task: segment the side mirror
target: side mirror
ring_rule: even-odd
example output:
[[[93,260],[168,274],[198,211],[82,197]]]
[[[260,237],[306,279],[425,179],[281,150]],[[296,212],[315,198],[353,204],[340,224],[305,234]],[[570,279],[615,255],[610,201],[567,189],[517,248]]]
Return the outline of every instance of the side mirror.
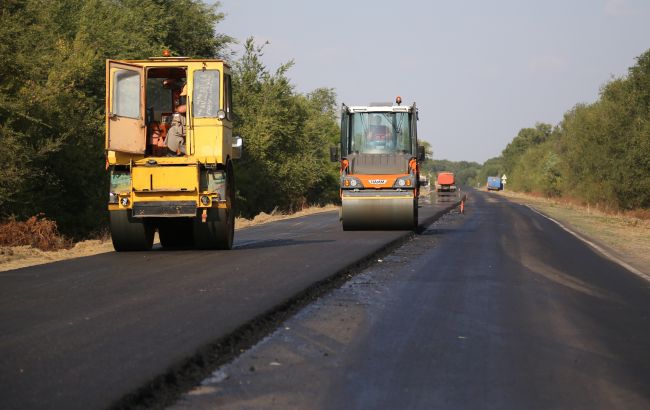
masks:
[[[243,145],[243,139],[239,136],[237,136],[233,138],[232,149],[232,158],[235,159],[240,159],[242,155]]]
[[[333,146],[335,147],[330,147],[330,161],[332,162],[336,162],[340,161],[340,157],[339,148],[338,146]]]
[[[418,161],[423,161],[427,158],[426,157],[425,147],[421,145],[418,145],[417,150],[417,157]]]

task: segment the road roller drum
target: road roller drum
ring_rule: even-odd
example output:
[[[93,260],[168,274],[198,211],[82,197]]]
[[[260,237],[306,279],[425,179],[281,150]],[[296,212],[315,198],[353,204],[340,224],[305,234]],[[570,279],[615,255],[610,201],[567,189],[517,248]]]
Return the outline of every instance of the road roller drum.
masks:
[[[414,229],[417,225],[417,204],[412,195],[395,196],[375,195],[371,196],[351,195],[344,195],[342,198],[341,221],[344,230],[366,230],[370,229],[383,230],[409,230]]]

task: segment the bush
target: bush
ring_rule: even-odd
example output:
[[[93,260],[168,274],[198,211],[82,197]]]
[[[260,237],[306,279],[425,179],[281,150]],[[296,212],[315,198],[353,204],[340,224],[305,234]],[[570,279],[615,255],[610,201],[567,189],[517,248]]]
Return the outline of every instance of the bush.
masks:
[[[42,214],[31,217],[25,221],[16,221],[15,218],[11,218],[0,225],[0,246],[22,246],[26,245],[46,251],[52,251],[72,247],[72,242],[59,234],[56,222],[48,219]]]

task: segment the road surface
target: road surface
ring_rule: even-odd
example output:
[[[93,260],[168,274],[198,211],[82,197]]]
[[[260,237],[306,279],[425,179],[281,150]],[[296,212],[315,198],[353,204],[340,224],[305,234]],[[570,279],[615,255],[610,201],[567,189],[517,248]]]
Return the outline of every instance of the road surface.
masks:
[[[171,409],[239,409],[244,408],[321,409],[650,409],[650,283],[602,256],[552,222],[524,206],[510,203],[498,194],[471,193],[465,215],[451,214],[330,294],[318,300],[281,325],[277,331],[230,363],[220,368],[174,405]]]
[[[198,352],[209,354],[213,344],[252,320],[263,316],[313,285],[345,270],[359,261],[408,235],[405,231],[342,232],[336,211],[262,225],[237,231],[234,251],[200,251],[190,250],[103,254],[0,273],[0,409],[99,409],[133,403],[122,399],[142,388],[147,389],[157,377],[171,373],[166,382]],[[426,205],[420,209],[420,221],[425,224],[451,204]],[[141,392],[133,399],[139,405],[148,392]]]

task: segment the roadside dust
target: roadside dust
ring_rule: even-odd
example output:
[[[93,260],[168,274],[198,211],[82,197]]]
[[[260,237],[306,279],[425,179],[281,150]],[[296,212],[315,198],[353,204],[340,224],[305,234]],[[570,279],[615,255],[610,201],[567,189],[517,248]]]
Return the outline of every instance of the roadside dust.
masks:
[[[15,269],[58,261],[99,254],[114,251],[113,247],[109,234],[100,239],[96,239],[77,242],[69,249],[62,249],[55,251],[43,251],[28,245],[22,246],[4,246],[0,247],[0,272]],[[333,205],[329,205],[322,207],[311,207],[292,214],[285,214],[273,212],[271,214],[261,213],[251,220],[237,217],[235,225],[237,230],[280,220],[300,217],[317,213],[337,210],[340,207]],[[160,243],[156,233],[155,243]]]
[[[4,247],[0,248],[0,271],[4,271],[42,264],[63,260],[75,258],[113,251],[112,241],[108,240],[88,240],[76,243],[73,248],[54,251],[45,251],[26,245],[22,246]]]

